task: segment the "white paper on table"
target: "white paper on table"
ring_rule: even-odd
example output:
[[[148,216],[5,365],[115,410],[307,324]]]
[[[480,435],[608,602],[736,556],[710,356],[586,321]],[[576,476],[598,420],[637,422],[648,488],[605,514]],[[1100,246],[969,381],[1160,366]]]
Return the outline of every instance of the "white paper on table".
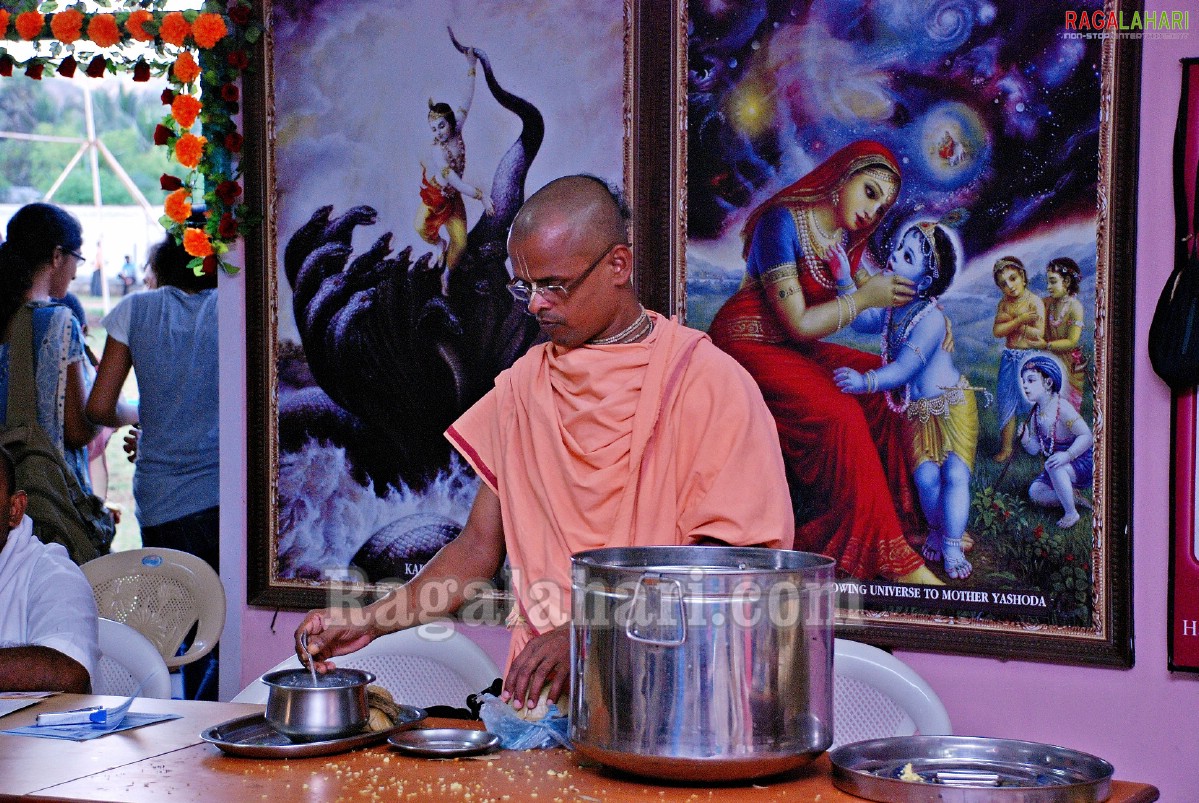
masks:
[[[57,692],[0,692],[0,718],[14,712],[35,704],[43,699],[57,694]]]

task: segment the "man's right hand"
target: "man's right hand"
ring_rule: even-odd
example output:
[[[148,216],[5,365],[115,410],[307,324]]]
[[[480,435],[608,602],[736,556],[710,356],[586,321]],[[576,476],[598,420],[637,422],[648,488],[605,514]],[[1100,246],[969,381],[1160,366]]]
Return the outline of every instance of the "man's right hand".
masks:
[[[307,644],[313,658],[313,664],[318,672],[326,672],[336,668],[329,658],[357,651],[372,641],[379,635],[374,629],[365,623],[359,624],[348,623],[353,616],[366,617],[361,609],[326,609],[310,612],[296,630],[294,635],[296,653],[303,665],[308,666],[308,656],[299,642],[301,634],[307,633]]]

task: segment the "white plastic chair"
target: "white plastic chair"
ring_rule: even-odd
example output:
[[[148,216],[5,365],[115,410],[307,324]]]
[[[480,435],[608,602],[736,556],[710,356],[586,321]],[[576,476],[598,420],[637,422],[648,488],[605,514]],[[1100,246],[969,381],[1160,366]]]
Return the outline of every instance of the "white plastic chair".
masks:
[[[889,653],[867,644],[836,638],[834,645],[834,676],[833,747],[868,739],[910,735],[952,735],[952,725],[946,709],[933,689],[912,669]]]
[[[464,708],[468,696],[486,689],[500,674],[500,670],[487,654],[466,636],[454,630],[452,624],[430,623],[415,628],[381,636],[357,652],[333,658],[335,666],[366,670],[376,675],[376,683],[389,691],[397,703],[419,707],[442,705]],[[266,703],[269,688],[259,680],[255,680],[233,698],[232,702]],[[302,666],[297,656],[293,654],[268,671]]]
[[[172,687],[168,667],[154,644],[131,627],[106,618],[99,618],[99,646],[101,655],[93,685],[93,693],[100,694],[127,696],[137,692],[140,697],[167,699],[172,698]]]
[[[155,548],[132,550],[104,555],[80,566],[93,588],[99,615],[129,625],[151,641],[170,669],[196,661],[209,653],[217,643],[224,625],[226,610],[226,598],[219,576],[204,560],[189,553],[173,549]],[[186,654],[177,655],[182,642],[193,626],[198,629]]]

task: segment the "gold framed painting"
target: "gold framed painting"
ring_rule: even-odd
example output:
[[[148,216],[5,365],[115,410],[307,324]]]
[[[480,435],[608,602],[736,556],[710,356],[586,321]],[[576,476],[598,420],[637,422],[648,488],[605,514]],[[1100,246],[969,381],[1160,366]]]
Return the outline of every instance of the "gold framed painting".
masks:
[[[262,9],[267,34],[260,67],[246,81],[249,176],[247,201],[264,212],[265,231],[247,246],[249,497],[249,603],[283,607],[317,607],[347,583],[368,596],[405,581],[462,528],[478,480],[455,458],[441,433],[536,339],[537,325],[507,293],[506,230],[524,197],[556,176],[587,171],[623,188],[637,214],[633,223],[638,259],[652,261],[654,237],[641,231],[644,210],[653,205],[650,153],[670,137],[658,111],[641,112],[659,100],[633,77],[642,71],[670,84],[669,49],[643,46],[669,25],[646,1],[567,0],[535,4],[473,0],[435,11],[418,2],[380,4],[362,0],[276,0]]]
[[[834,556],[840,569],[838,634],[884,646],[1086,664],[1131,665],[1130,400],[1140,38],[1166,34],[1170,23],[1128,2],[1082,2],[1070,7],[1014,2],[861,3],[807,0],[777,4],[691,2],[675,7],[674,101],[665,118],[682,121],[671,151],[670,198],[685,214],[664,222],[661,240],[675,258],[646,299],[708,332],[756,378],[778,425],[797,518],[796,547]]]

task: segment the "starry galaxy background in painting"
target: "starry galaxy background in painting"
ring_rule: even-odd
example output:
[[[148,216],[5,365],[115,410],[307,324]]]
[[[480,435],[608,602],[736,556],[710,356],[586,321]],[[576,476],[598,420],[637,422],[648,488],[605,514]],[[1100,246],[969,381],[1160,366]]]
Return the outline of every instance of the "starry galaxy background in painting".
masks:
[[[1094,212],[1097,175],[1100,40],[1067,38],[1063,22],[1066,3],[1020,0],[691,0],[689,28],[688,236],[693,245],[737,235],[748,211],[776,190],[799,178],[836,149],[856,139],[875,139],[889,146],[901,161],[904,182],[900,200],[876,236],[876,247],[912,214],[932,215],[957,207],[968,207],[971,216],[960,231],[968,255],[979,254],[1006,240],[1033,232],[1047,222]],[[1068,4],[1073,10],[1102,7],[1094,0]]]

